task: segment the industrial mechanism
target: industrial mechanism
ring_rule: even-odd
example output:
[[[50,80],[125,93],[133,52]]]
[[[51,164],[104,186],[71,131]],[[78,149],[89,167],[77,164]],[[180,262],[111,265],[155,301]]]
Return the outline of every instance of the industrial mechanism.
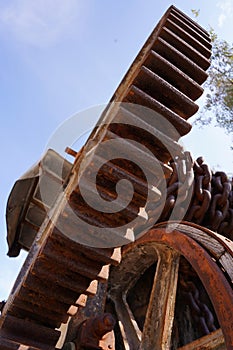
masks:
[[[192,129],[187,120],[199,110],[195,101],[203,92],[202,85],[207,77],[206,71],[210,65],[211,45],[208,33],[175,7],[171,5],[148,39],[122,81],[83,148],[77,153],[68,148],[67,152],[75,156],[72,164],[50,149],[37,165],[16,182],[8,200],[7,217],[9,256],[17,256],[22,248],[28,250],[28,255],[7,301],[1,303],[0,334],[0,350],[53,350],[61,348],[65,350],[99,349],[128,350],[179,349],[233,349],[233,195],[232,182],[224,172],[212,172],[202,157],[194,161],[189,153],[177,142]],[[133,195],[128,197],[128,182],[132,183]],[[121,182],[121,197],[116,187]],[[115,206],[111,213],[108,209],[114,202]],[[96,203],[96,194],[101,200]]]

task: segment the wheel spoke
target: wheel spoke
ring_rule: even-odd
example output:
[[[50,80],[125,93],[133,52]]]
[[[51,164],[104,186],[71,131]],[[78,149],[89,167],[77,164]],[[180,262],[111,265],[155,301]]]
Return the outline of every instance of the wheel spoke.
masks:
[[[219,329],[213,332],[208,335],[202,337],[182,347],[178,348],[178,350],[197,350],[202,348],[210,350],[223,349],[221,350],[226,349],[224,338],[223,334],[221,329]]]
[[[124,297],[120,296],[115,297],[114,300],[115,308],[123,341],[125,349],[126,350],[135,350],[139,349],[141,337],[141,331],[140,331],[132,313]]]
[[[157,250],[158,254],[158,260],[156,272],[145,320],[143,331],[142,340],[140,346],[140,350],[160,350],[170,349],[170,345],[174,314],[178,274],[179,264],[179,254],[175,251],[168,248],[162,248]]]

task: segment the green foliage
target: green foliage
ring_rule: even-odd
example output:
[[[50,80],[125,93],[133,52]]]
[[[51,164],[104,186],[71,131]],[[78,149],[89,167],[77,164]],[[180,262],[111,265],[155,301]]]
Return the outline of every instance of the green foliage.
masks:
[[[210,32],[212,43],[212,52],[211,65],[209,71],[209,77],[205,85],[208,90],[205,103],[204,109],[202,113],[202,119],[207,111],[211,111],[216,120],[218,125],[226,129],[226,131],[231,132],[233,131],[233,47],[229,43],[224,40],[220,40],[212,28],[211,27]]]
[[[199,16],[200,10],[199,8],[199,10],[193,9],[191,9],[191,11],[194,17],[197,18]]]
[[[233,132],[233,46],[226,41],[218,37],[213,28],[209,28],[209,32],[212,42],[212,48],[211,65],[208,71],[209,77],[205,85],[205,89],[207,92],[204,104],[204,106],[200,112],[196,122],[206,125],[213,121],[217,122],[217,125],[225,129],[226,132],[231,133]],[[191,10],[198,18],[199,11]]]

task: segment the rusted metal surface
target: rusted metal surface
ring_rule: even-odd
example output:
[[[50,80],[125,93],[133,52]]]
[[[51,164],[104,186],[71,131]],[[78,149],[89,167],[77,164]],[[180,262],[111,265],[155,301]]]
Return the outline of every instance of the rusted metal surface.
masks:
[[[108,276],[105,271],[104,265],[111,263],[118,263],[119,259],[119,255],[111,249],[101,250],[85,247],[74,243],[53,228],[53,235],[47,239],[42,249],[36,245],[30,252],[26,264],[22,269],[14,288],[3,310],[1,318],[1,335],[9,339],[21,341],[24,344],[32,345],[44,349],[48,346],[55,346],[60,334],[58,331],[53,330],[60,326],[61,322],[67,322],[69,315],[70,305],[80,304],[79,296],[83,294],[91,296],[95,294],[97,286],[97,281],[106,281]],[[28,334],[20,331],[20,326],[25,327],[27,322]],[[46,330],[41,338],[41,327]],[[43,340],[43,346],[40,344]]]
[[[159,209],[162,194],[159,187],[162,169],[164,178],[169,179],[174,171],[170,165],[172,157],[179,157],[181,163],[186,166],[185,175],[191,178],[192,174],[187,156],[177,142],[180,136],[187,134],[191,127],[187,120],[199,109],[194,101],[200,96],[203,91],[199,84],[203,83],[207,77],[206,70],[209,65],[211,43],[207,33],[172,5],[166,13],[142,49],[118,88],[111,101],[124,104],[107,108],[102,115],[99,125],[95,128],[82,151],[78,153],[71,171],[63,185],[61,194],[57,191],[57,198],[53,205],[49,216],[46,215],[35,239],[30,235],[32,243],[28,256],[2,313],[0,321],[2,342],[7,340],[43,350],[49,350],[54,348],[60,332],[55,329],[68,320],[69,314],[77,310],[69,307],[79,305],[81,296],[93,296],[97,290],[97,283],[107,281],[109,264],[117,265],[120,261],[120,250],[116,248],[101,248],[108,246],[113,247],[129,243],[133,240],[118,228],[122,225],[126,225],[138,217],[137,223],[132,227],[138,235],[146,228],[145,219],[140,213],[140,208],[144,208],[148,192],[153,192],[153,199],[148,204],[148,225]],[[125,209],[122,202],[118,202],[118,212],[110,213],[94,209],[83,199],[80,189],[81,181],[89,200],[95,195],[89,181],[92,175],[106,157],[111,160],[104,163],[99,172],[96,185],[99,192],[106,201],[106,209],[110,201],[116,198],[116,183],[121,179],[127,179],[134,185],[135,193],[129,205]],[[112,147],[102,150],[101,141],[118,140],[117,159],[112,156]],[[143,164],[151,176],[149,184],[141,169],[127,158],[128,152]],[[34,191],[24,207],[26,216],[20,217],[16,227],[16,231],[23,225],[34,196]],[[173,264],[165,286],[175,284],[176,275]],[[166,122],[162,123],[155,115],[164,117],[175,128],[166,128]],[[172,315],[173,302],[161,303],[162,312],[169,306]],[[128,140],[138,141],[152,153],[149,153]],[[97,228],[107,228],[107,233],[98,235]],[[158,324],[160,339],[164,339],[166,335]],[[151,109],[153,113],[139,107],[135,108],[136,103]],[[171,318],[167,317],[167,333],[170,331]],[[159,165],[152,168],[153,156],[157,159]],[[83,160],[81,172],[80,177],[80,165]],[[28,332],[22,332],[26,326]],[[77,223],[76,217],[82,220]],[[147,349],[152,345],[148,342]],[[85,305],[85,300],[80,304]]]
[[[46,350],[50,350],[54,349],[58,339],[59,335],[59,331],[52,329],[40,324],[24,319],[17,317],[11,316],[9,313],[4,319],[3,325],[1,329],[0,340],[9,340],[9,341],[21,344],[26,347],[28,346],[34,348],[42,349]]]
[[[173,342],[171,347],[175,349],[182,345],[185,349],[196,349],[200,348],[217,349],[232,349],[233,343],[233,325],[232,321],[233,299],[232,283],[229,278],[228,268],[221,265],[220,256],[216,254],[217,250],[223,254],[226,248],[220,241],[218,235],[206,230],[202,231],[201,227],[193,227],[186,223],[167,227],[166,225],[153,229],[136,242],[123,248],[122,262],[119,266],[112,269],[109,282],[109,298],[113,303],[112,312],[116,315],[119,327],[115,329],[117,349],[170,349],[169,341]],[[177,288],[177,263],[180,255],[179,279]],[[165,286],[167,273],[169,275],[170,287]],[[193,329],[185,323],[185,318],[193,323]],[[230,254],[231,259],[229,267],[233,264],[233,249]],[[175,307],[176,291],[178,287],[178,300]],[[165,270],[163,264],[169,259],[168,265]],[[216,331],[219,322],[222,331]],[[191,320],[187,313],[187,306],[191,315]],[[209,302],[207,296],[211,297]],[[160,288],[161,284],[165,288]]]
[[[8,339],[5,339],[0,336],[0,338],[1,350],[41,350],[41,348],[38,348],[30,346],[25,345],[21,343],[15,342]],[[52,350],[52,348],[50,349]]]
[[[219,171],[214,174],[201,156],[193,163],[194,179],[194,191],[190,205],[187,212],[183,212],[184,220],[196,223],[202,226],[219,233],[232,241],[233,239],[233,180],[228,178],[228,176],[223,171]],[[167,198],[165,207],[159,221],[165,221],[169,219],[169,216],[176,202],[177,194],[181,189],[180,180],[178,175],[180,164],[175,160],[172,164],[173,172],[168,182],[167,193]],[[179,209],[181,212],[184,203],[180,203]],[[189,188],[187,186],[184,191],[188,192]]]
[[[164,113],[166,118],[171,118],[179,127],[180,134],[187,133],[190,128],[181,118],[187,119],[190,116],[188,111],[181,107],[181,111],[175,103],[180,104],[173,96],[177,96],[182,93],[181,97],[182,103],[189,104],[194,113],[197,108],[188,98],[195,100],[202,92],[202,88],[197,84],[202,84],[207,77],[205,70],[209,67],[210,50],[211,48],[210,40],[207,33],[177,9],[172,6],[164,16],[142,49],[139,55],[122,81],[113,98],[118,101],[125,101],[143,105],[143,97],[145,105],[153,109],[152,105],[157,112]],[[169,93],[162,95],[162,87],[168,88]],[[168,107],[172,113],[167,115],[163,107]],[[194,56],[200,51],[200,57],[195,60]],[[196,47],[191,45],[190,39],[196,42]],[[142,100],[137,101],[137,93],[141,96]],[[148,106],[147,97],[151,101],[151,105]],[[169,106],[169,101],[173,101],[171,108]],[[183,41],[184,35],[190,36]],[[202,44],[205,48],[205,52],[202,51]],[[169,27],[173,25],[173,30]],[[137,79],[139,75],[142,79]],[[166,51],[165,47],[169,48]],[[204,65],[203,61],[207,62]],[[140,74],[137,73],[140,69]],[[154,82],[155,77],[156,85]]]
[[[107,336],[113,329],[115,325],[115,321],[111,314],[102,314],[104,315],[94,318],[90,318],[85,321],[81,324],[79,329],[75,340],[73,341],[76,346],[76,350],[81,350],[85,348],[89,348],[99,350],[103,349],[100,346],[100,341],[103,341],[103,338]],[[114,346],[114,341],[108,345],[113,348]]]
[[[15,183],[8,199],[6,212],[7,230],[7,237],[9,248],[8,255],[13,258],[19,254],[21,248],[29,250],[35,238],[35,237],[47,215],[48,210],[52,207],[58,195],[62,190],[62,186],[71,170],[72,164],[70,163],[53,150],[49,149],[40,161],[28,171]],[[44,195],[41,199],[40,188],[44,188]]]

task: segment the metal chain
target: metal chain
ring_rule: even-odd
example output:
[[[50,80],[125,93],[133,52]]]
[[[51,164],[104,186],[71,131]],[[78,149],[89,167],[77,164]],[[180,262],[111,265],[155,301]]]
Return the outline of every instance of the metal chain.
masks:
[[[190,194],[192,184],[194,179],[193,166],[193,161],[190,152],[184,152],[183,157],[178,157],[173,160],[170,165],[173,170],[171,177],[167,180],[167,197],[163,211],[161,216],[160,221],[166,220],[169,216],[176,203],[177,207],[175,215],[179,218],[185,215],[185,204]]]
[[[213,314],[205,303],[201,301],[200,294],[200,292],[198,288],[193,281],[187,281],[181,280],[182,288],[182,293],[184,294],[186,301],[190,308],[191,314],[192,312],[192,317],[200,329],[202,333],[202,335],[206,335],[215,330],[216,330],[216,327],[214,323],[215,322]]]
[[[225,173],[219,171],[213,174],[211,171],[209,166],[205,163],[203,158],[199,157],[196,161],[192,162],[189,153],[185,153],[186,158],[173,160],[170,164],[173,170],[171,177],[167,180],[167,197],[163,212],[159,220],[160,221],[168,220],[171,212],[175,205],[179,207],[179,218],[184,214],[184,220],[196,223],[219,233],[233,240],[233,179],[229,180]],[[194,173],[194,185],[191,203],[187,212],[185,214],[183,204],[188,196],[191,186],[191,182],[193,181],[192,172]],[[177,198],[179,198],[179,203],[177,203]],[[189,168],[191,163],[192,169]]]
[[[213,199],[211,204],[210,211],[209,219],[212,224],[212,229],[218,232],[223,222],[227,222],[229,218],[229,211],[231,203],[230,204],[229,196],[232,191],[232,183],[228,179],[226,174],[222,172],[217,172],[214,177],[212,182],[213,186],[212,191],[213,195]],[[221,230],[224,235],[224,224]]]
[[[194,193],[192,203],[190,209],[187,214],[185,219],[196,223],[201,224],[205,215],[209,208],[211,200],[211,182],[212,176],[211,171],[208,165],[204,163],[203,157],[199,157],[194,163],[194,168],[193,166],[195,179],[194,189]]]

